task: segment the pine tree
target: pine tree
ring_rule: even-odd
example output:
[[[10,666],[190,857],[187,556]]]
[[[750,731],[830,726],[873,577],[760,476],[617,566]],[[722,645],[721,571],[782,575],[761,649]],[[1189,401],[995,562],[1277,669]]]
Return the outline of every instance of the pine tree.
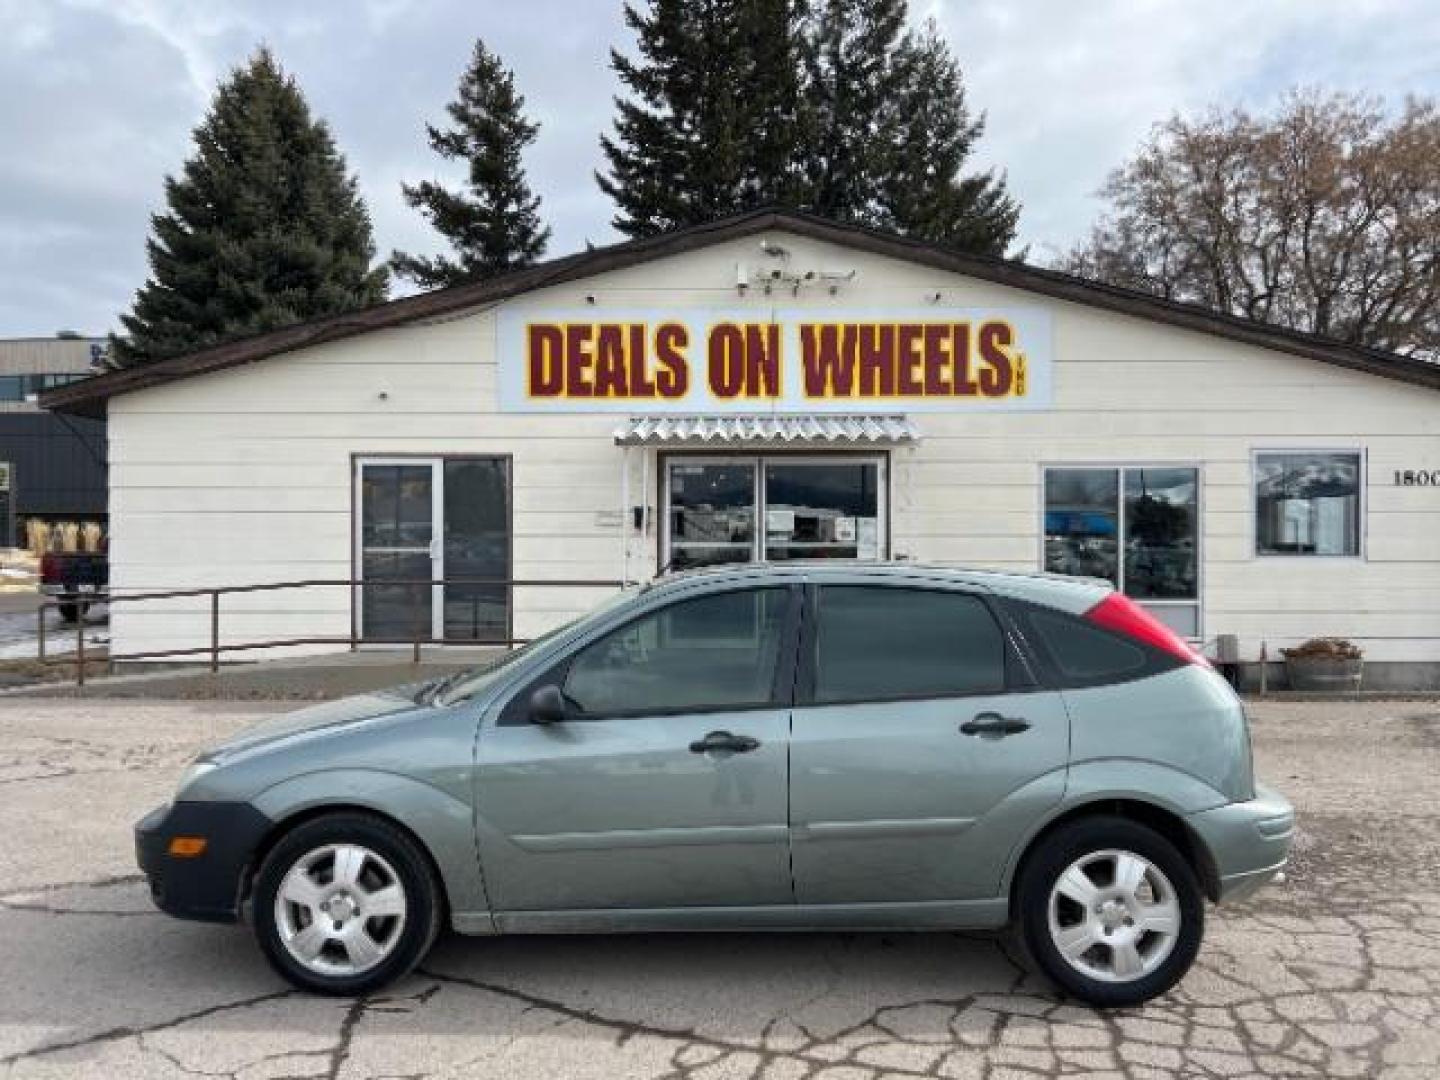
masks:
[[[450,286],[483,279],[534,263],[544,252],[550,233],[539,220],[539,198],[532,193],[524,174],[521,156],[537,135],[538,125],[525,119],[524,98],[515,91],[513,74],[477,39],[470,64],[460,79],[458,99],[446,107],[453,126],[443,130],[427,124],[429,146],[444,159],[467,161],[469,169],[465,192],[454,192],[433,181],[401,186],[407,204],[421,211],[452,246],[456,258],[414,256],[395,251],[391,260],[396,273],[426,288]]]
[[[881,197],[890,149],[884,122],[896,117],[895,100],[900,91],[904,74],[896,57],[904,41],[907,0],[819,0],[804,47],[807,130],[810,140],[807,156],[808,208],[825,217],[877,224],[881,211]]]
[[[973,253],[1002,256],[1015,236],[1020,206],[1005,188],[1004,179],[989,172],[962,175],[963,166],[984,129],[983,119],[970,119],[959,67],[932,21],[921,34],[907,38],[897,52],[897,86],[889,102],[884,127],[891,137],[880,149],[887,159],[879,164],[879,222],[897,232]]]
[[[907,30],[908,0],[655,0],[644,14],[627,4],[625,18],[638,37],[637,60],[612,51],[612,62],[631,98],[618,100],[614,137],[601,137],[610,172],[596,178],[620,209],[613,224],[628,236],[646,236],[762,205],[777,205],[867,225],[884,227],[972,252],[1001,254],[1013,237],[1019,209],[1000,176],[962,171],[984,124],[969,117],[959,66],[933,26],[918,35]]]
[[[806,147],[803,72],[801,63],[807,0],[750,0],[737,19],[738,56],[743,59],[744,109],[741,133],[743,152],[743,205],[732,206],[733,211],[761,205],[799,206],[805,199],[805,181],[802,156]]]
[[[206,117],[194,134],[196,150],[179,177],[165,178],[167,211],[151,216],[152,235],[146,244],[152,274],[137,294],[132,311],[121,318],[125,335],[112,338],[112,353],[120,365],[134,365],[201,349],[224,341],[338,313],[385,299],[387,275],[383,267],[371,267],[374,250],[369,216],[325,122],[314,119],[295,82],[264,47],[219,87]]]
[[[647,14],[627,3],[624,19],[637,36],[638,61],[611,50],[612,65],[632,97],[618,100],[614,137],[601,136],[609,175],[597,174],[597,183],[619,206],[614,226],[629,237],[646,236],[761,205],[796,201],[802,186],[797,166],[799,86],[797,63],[802,5],[800,0],[655,0]]]

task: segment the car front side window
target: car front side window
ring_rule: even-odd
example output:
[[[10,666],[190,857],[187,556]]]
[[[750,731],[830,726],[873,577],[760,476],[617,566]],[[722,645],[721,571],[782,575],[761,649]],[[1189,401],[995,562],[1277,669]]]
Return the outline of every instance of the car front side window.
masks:
[[[659,714],[751,708],[769,705],[775,700],[776,672],[789,598],[787,589],[763,588],[721,593],[680,601],[635,619],[583,648],[571,661],[563,690],[571,706],[587,717]]]

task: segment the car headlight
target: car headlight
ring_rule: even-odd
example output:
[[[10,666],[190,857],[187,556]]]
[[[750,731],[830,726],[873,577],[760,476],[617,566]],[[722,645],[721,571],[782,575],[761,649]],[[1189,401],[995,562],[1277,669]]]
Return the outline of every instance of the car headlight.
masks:
[[[177,795],[183,794],[185,790],[201,777],[214,770],[217,766],[215,761],[201,758],[192,762],[181,775],[176,788]]]

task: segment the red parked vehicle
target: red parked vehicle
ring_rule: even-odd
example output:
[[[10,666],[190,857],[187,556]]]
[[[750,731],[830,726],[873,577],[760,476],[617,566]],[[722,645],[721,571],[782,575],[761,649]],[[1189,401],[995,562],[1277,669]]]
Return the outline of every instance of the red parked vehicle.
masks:
[[[40,593],[59,599],[58,610],[66,622],[76,622],[97,599],[103,599],[108,587],[108,553],[103,552],[52,552],[44,554],[40,561]]]

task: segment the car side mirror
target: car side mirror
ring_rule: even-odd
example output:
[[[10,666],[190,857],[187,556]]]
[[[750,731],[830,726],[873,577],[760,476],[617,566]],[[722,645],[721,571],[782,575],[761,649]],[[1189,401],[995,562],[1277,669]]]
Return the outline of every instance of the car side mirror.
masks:
[[[548,684],[538,688],[532,693],[529,703],[529,718],[531,723],[546,725],[562,722],[568,718],[568,712],[564,696],[559,687],[553,684]]]

